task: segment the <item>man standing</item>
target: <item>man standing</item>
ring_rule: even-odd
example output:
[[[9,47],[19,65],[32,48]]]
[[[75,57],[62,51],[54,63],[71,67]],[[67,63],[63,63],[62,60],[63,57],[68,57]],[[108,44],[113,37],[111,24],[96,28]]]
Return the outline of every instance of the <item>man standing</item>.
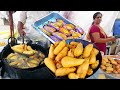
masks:
[[[20,16],[17,27],[18,27],[18,31],[20,35],[20,36],[25,35],[31,39],[31,40],[36,41],[36,40],[42,42],[42,45],[44,43],[45,44],[49,44],[49,40],[35,30],[32,26],[32,24],[33,24],[37,21],[46,16],[51,12],[49,11],[21,11],[20,14]]]

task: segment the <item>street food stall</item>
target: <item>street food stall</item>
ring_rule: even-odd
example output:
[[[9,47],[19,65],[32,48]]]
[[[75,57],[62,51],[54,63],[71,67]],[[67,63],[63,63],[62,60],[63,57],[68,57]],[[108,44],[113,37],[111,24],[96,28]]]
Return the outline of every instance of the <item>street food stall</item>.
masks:
[[[5,42],[7,43],[0,43],[2,47],[1,53],[0,54],[0,58],[2,63],[1,66],[3,70],[2,74],[3,74],[4,77],[4,72],[6,72],[8,76],[9,77],[13,79],[105,79],[109,78],[111,79],[116,78],[116,79],[120,78],[119,76],[120,70],[119,71],[120,65],[119,61],[120,59],[119,55],[102,55],[95,45],[94,44],[83,39],[86,34],[84,30],[79,26],[76,25],[70,21],[59,14],[54,12],[44,17],[40,20],[36,21],[32,26],[41,34],[50,40],[50,47],[47,49],[43,48],[42,46],[37,43],[30,42],[26,42],[24,37],[25,36],[21,37],[21,41],[22,42],[18,43],[18,39],[15,38],[14,33],[14,28],[12,19],[12,15],[11,11],[9,11],[9,15],[10,33],[10,38]]]

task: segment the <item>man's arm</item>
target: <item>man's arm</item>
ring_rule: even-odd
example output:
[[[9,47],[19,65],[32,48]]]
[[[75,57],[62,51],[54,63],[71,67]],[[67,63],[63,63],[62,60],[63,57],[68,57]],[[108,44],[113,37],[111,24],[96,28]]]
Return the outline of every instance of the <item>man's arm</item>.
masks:
[[[25,32],[23,31],[25,22],[26,22],[27,16],[26,11],[21,11],[20,16],[20,20],[18,22],[18,26],[17,24],[18,31],[20,35],[20,36],[25,35]]]
[[[24,25],[21,21],[18,21],[18,25],[17,28],[18,26],[18,31],[20,36],[25,35],[25,32],[23,31],[24,27],[23,29]]]

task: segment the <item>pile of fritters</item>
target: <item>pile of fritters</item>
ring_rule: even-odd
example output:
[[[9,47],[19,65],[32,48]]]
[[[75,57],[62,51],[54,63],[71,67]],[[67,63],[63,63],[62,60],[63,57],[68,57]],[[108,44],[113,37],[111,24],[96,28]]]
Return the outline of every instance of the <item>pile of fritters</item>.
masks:
[[[68,76],[69,79],[78,79],[82,78],[82,79],[93,74],[93,70],[97,68],[99,64],[99,60],[96,60],[96,57],[99,52],[100,51],[93,47],[93,44],[88,44],[85,48],[81,42],[70,42],[70,44],[67,44],[65,40],[62,41],[58,42],[57,42],[53,45],[52,43],[49,50],[49,52],[48,56],[49,57],[45,58],[44,62],[47,67],[55,74],[55,76],[59,77],[64,76]]]

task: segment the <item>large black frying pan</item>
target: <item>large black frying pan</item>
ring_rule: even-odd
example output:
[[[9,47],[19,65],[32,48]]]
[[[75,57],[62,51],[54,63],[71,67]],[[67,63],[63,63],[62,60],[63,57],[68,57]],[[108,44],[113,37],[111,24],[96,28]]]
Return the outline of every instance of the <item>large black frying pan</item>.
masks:
[[[70,44],[70,42],[74,41],[77,42],[81,42],[83,44],[83,48],[84,47],[91,43],[92,45],[92,43],[81,39],[69,39],[65,41],[67,42],[65,43]],[[89,76],[84,77],[87,78],[89,78],[91,76],[98,70],[100,66],[102,61],[102,57],[100,51],[99,51],[98,55],[96,57],[97,60],[99,60],[99,64],[97,68],[93,70],[93,74]],[[68,77],[66,76],[62,76],[64,77],[56,77],[56,79],[68,79]],[[98,49],[97,48],[97,47],[93,44],[94,48]],[[55,76],[56,75],[49,70],[52,74],[53,75]]]
[[[0,63],[0,66],[2,66],[2,72],[4,75],[4,71],[7,72],[8,76],[11,78],[16,79],[21,78],[26,79],[26,78],[30,79],[34,78],[38,79],[41,78],[39,79],[48,78],[52,78],[52,77],[48,71],[46,71],[46,67],[43,67],[46,65],[41,65],[41,64],[38,66],[34,68],[25,69],[21,69],[10,66],[9,65],[5,58],[11,53],[13,52],[13,51],[10,46],[13,46],[18,43],[17,42],[16,38],[14,38],[14,29],[13,20],[12,11],[9,11],[9,18],[10,30],[10,34],[11,36],[8,40],[8,45],[5,46],[5,47],[0,54],[0,59],[2,59]],[[30,44],[30,45],[32,48],[42,52],[45,56],[46,55],[48,54],[47,50],[46,50],[42,47],[40,45],[34,44]],[[4,76],[3,74],[2,76]]]
[[[40,63],[37,67],[32,68],[24,69],[17,68],[10,66],[9,65],[6,59],[5,59],[9,54],[13,52],[13,51],[10,46],[9,44],[6,46],[5,47],[2,51],[1,54],[2,63],[5,64],[3,66],[6,73],[7,71],[8,76],[13,79],[53,79],[54,78],[48,70],[46,66],[45,68],[45,65]],[[44,48],[37,44],[27,44],[30,45],[34,50],[41,51],[47,58],[48,52],[49,51],[44,49]]]

